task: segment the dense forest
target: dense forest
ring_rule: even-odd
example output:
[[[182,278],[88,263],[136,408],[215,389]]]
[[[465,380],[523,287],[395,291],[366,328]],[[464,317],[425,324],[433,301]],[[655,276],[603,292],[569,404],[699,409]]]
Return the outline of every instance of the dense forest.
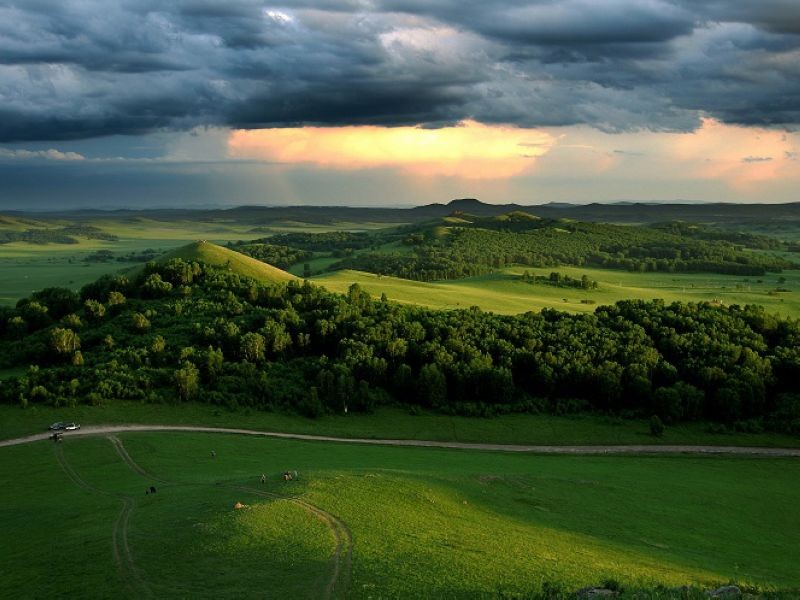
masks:
[[[412,252],[381,253],[367,252],[348,257],[330,266],[330,271],[345,268],[424,281],[454,279],[484,274],[501,267],[514,264],[544,268],[568,265],[620,269],[637,272],[705,272],[746,276],[758,276],[795,267],[793,263],[774,254],[750,251],[744,248],[775,250],[784,248],[780,241],[764,236],[726,232],[676,223],[649,227],[545,220],[519,213],[486,219],[454,217],[432,225],[410,227],[403,239]]]
[[[0,312],[0,367],[27,367],[24,375],[1,382],[0,399],[5,403],[68,405],[83,402],[101,404],[121,399],[149,402],[199,401],[233,408],[242,406],[295,411],[313,417],[327,412],[368,411],[381,404],[396,404],[441,412],[486,416],[509,412],[551,412],[598,411],[627,417],[658,416],[666,422],[706,419],[749,429],[766,428],[800,434],[800,322],[769,315],[760,307],[630,301],[597,308],[593,315],[575,315],[551,310],[514,316],[500,316],[478,310],[438,311],[372,299],[355,284],[346,295],[335,295],[307,282],[264,285],[225,269],[175,259],[163,264],[150,263],[131,280],[123,276],[105,276],[76,294],[60,287],[43,290]]]

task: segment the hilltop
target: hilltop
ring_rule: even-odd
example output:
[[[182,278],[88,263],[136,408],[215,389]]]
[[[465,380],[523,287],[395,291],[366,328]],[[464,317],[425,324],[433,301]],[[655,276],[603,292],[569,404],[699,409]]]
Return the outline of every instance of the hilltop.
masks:
[[[285,282],[298,279],[293,275],[274,266],[229,249],[203,240],[199,240],[171,251],[161,256],[156,262],[163,264],[172,259],[181,259],[188,262],[198,262],[216,266],[225,267],[232,271],[244,276],[250,277],[262,283],[274,283]]]

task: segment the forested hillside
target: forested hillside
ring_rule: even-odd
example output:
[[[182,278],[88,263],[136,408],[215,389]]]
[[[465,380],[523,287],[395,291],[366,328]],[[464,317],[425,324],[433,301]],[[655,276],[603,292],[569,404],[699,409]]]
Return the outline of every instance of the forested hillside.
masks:
[[[21,242],[40,245],[49,244],[78,244],[78,238],[89,240],[116,241],[117,235],[111,234],[91,225],[84,225],[75,224],[57,228],[30,228],[23,230],[0,230],[0,244],[6,244],[16,242]]]
[[[785,247],[778,240],[764,236],[721,231],[678,223],[671,223],[650,227],[544,220],[518,212],[491,218],[456,216],[426,225],[407,228],[403,242],[412,249],[410,253],[361,253],[331,265],[331,270],[344,268],[425,281],[459,278],[484,274],[506,265],[517,264],[534,267],[551,267],[567,265],[620,269],[637,272],[701,272],[748,276],[758,276],[798,266],[778,255],[752,250],[779,250]]]
[[[62,289],[46,289],[0,312],[0,358],[3,368],[26,367],[25,375],[2,381],[0,396],[5,403],[100,404],[123,398],[151,402],[200,401],[224,406],[292,410],[312,417],[326,412],[367,411],[380,404],[392,403],[457,414],[488,415],[516,411],[539,412],[599,411],[627,416],[658,416],[667,421],[709,419],[748,428],[766,428],[800,433],[800,323],[768,315],[762,308],[634,301],[598,308],[593,315],[572,315],[551,310],[514,316],[498,316],[475,309],[444,312],[374,300],[355,286],[343,297],[306,282],[263,284],[226,268],[175,259],[149,264],[132,278],[107,276],[75,293]]]

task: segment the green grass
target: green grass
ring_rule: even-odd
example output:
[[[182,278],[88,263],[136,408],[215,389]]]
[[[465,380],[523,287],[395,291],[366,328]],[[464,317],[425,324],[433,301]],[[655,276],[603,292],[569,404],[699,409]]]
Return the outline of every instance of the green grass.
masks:
[[[549,269],[511,267],[489,275],[445,282],[420,282],[348,270],[314,276],[313,281],[335,292],[345,292],[349,285],[356,282],[376,298],[384,293],[392,300],[438,308],[451,309],[478,306],[485,310],[499,313],[512,314],[550,307],[573,312],[593,312],[597,305],[609,304],[626,299],[663,299],[667,301],[718,301],[725,304],[760,304],[776,314],[800,317],[800,270],[749,278],[711,274],[679,274],[643,273],[575,267],[560,267]],[[537,275],[547,275],[553,270],[577,279],[585,274],[600,285],[597,291],[526,283],[517,278],[526,270]],[[784,277],[787,282],[779,285],[793,291],[769,295],[778,285],[778,277]],[[591,300],[597,304],[585,304],[580,300]]]
[[[59,468],[51,448],[43,444],[5,449],[0,464],[4,485],[0,489],[0,537],[0,578],[3,582],[2,596],[9,598],[65,597],[65,582],[74,597],[96,597],[105,582],[111,579],[109,589],[113,592],[113,575],[116,571],[109,541],[113,523],[119,511],[119,502],[114,498],[89,494],[72,483]],[[76,567],[80,567],[80,574],[76,577]]]
[[[71,408],[32,405],[25,409],[0,404],[0,440],[41,432],[50,424],[57,421],[73,421],[86,425],[135,423],[158,424],[200,425],[347,437],[402,439],[542,445],[690,444],[780,447],[800,447],[800,438],[770,433],[710,433],[705,423],[691,423],[669,426],[662,437],[652,437],[647,421],[615,419],[591,415],[569,417],[520,414],[489,418],[474,418],[433,414],[411,415],[399,409],[383,408],[370,415],[329,415],[314,419],[278,413],[245,410],[231,411],[203,404],[160,405],[116,401],[100,407],[81,405]]]
[[[310,260],[306,261],[302,261],[291,266],[288,270],[290,273],[298,277],[302,277],[304,272],[304,265],[308,263],[313,273],[323,272],[329,266],[340,260],[340,259],[332,256],[328,253],[318,253]]]
[[[0,450],[0,507],[0,568],[7,597],[79,596],[108,597],[127,593],[124,570],[115,569],[110,536],[124,496],[132,502],[127,539],[137,572],[155,597],[232,598],[259,595],[274,597],[319,597],[334,543],[323,523],[294,502],[260,498],[233,486],[254,487],[302,499],[341,519],[352,533],[352,575],[349,598],[476,598],[535,591],[547,580],[573,589],[615,578],[625,587],[693,584],[709,587],[732,580],[764,588],[796,588],[800,583],[794,552],[800,542],[800,514],[794,509],[800,488],[800,460],[703,457],[601,457],[543,456],[291,441],[211,434],[133,433],[120,436],[133,459],[149,472],[174,484],[159,483],[155,497],[142,492],[152,481],[127,468],[106,438],[68,438],[62,445],[68,463],[89,485],[112,495],[80,489],[59,468],[51,441]],[[280,482],[280,471],[298,469],[298,482]],[[237,500],[251,507],[241,511],[231,510]],[[262,472],[269,477],[264,487],[258,481]]]

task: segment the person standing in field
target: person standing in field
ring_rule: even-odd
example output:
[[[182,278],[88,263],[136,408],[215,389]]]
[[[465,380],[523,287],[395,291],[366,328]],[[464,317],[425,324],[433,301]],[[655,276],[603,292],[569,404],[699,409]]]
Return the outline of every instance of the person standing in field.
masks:
[[[266,475],[262,473],[261,478],[261,483],[264,484],[266,483]]]

